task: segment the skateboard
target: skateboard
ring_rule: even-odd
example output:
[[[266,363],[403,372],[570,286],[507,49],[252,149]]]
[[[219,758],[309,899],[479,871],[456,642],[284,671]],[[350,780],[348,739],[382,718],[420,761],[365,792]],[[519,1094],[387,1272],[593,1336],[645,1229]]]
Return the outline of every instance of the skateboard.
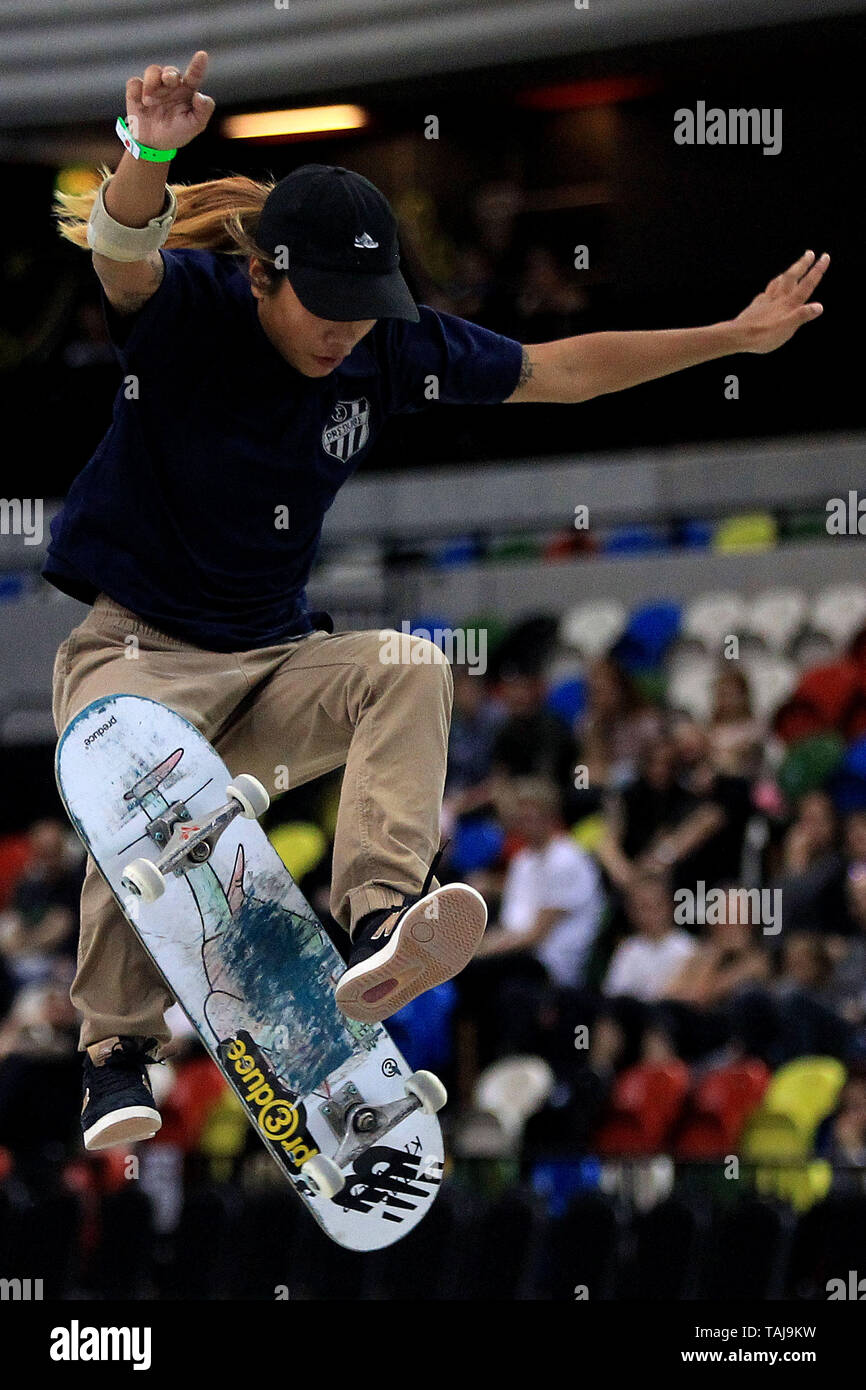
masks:
[[[217,753],[194,725],[156,700],[119,693],[89,704],[68,724],[59,741],[55,762],[58,788],[69,817],[121,909],[241,1104],[261,1141],[310,1213],[336,1243],[359,1252],[386,1247],[407,1234],[431,1207],[443,1174],[444,1152],[437,1112],[447,1099],[440,1081],[428,1071],[412,1072],[383,1025],[355,1023],[336,1009],[334,987],[345,966],[316,916],[257,822],[270,800],[262,784],[246,773],[232,777]]]

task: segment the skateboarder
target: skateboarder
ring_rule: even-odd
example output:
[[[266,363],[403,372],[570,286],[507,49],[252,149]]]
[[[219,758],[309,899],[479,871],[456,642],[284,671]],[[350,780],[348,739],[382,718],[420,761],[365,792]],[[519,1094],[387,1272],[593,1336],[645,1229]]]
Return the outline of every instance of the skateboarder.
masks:
[[[53,713],[59,731],[87,702],[118,691],[153,696],[196,723],[232,769],[250,771],[267,786],[293,786],[345,765],[334,850],[331,910],[350,937],[349,968],[337,988],[337,1004],[361,1020],[378,1021],[469,963],[487,922],[482,897],[467,885],[433,886],[452,694],[451,668],[438,648],[421,638],[406,639],[396,662],[392,634],[334,631],[328,615],[309,611],[305,595],[324,516],[338,489],[367,458],[387,416],[443,403],[579,402],[739,351],[770,352],[821,310],[807,301],[828,265],[808,252],[733,321],[679,331],[594,334],[528,347],[452,316],[416,306],[400,272],[395,218],[385,198],[369,181],[343,168],[306,164],[271,187],[237,177],[171,190],[166,182],[171,156],[206,127],[215,103],[200,91],[208,55],[197,51],[185,72],[155,63],[126,84],[126,110],[116,127],[126,153],[95,195],[62,200],[62,233],[92,251],[109,329],[124,371],[109,432],[73,485],[54,533],[44,574],[55,586],[93,606],[57,653]],[[91,864],[83,890],[79,962],[71,997],[83,1016],[85,1142],[92,1148],[149,1136],[160,1126],[144,1063],[169,1036],[163,1015],[172,998]]]

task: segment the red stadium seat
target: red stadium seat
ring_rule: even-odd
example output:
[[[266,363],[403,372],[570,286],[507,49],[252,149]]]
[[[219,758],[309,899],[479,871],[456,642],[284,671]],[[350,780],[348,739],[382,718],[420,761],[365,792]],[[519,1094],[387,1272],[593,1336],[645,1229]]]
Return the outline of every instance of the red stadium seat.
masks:
[[[746,1121],[759,1104],[770,1079],[769,1069],[759,1060],[747,1060],[709,1073],[698,1082],[688,1099],[674,1139],[673,1152],[675,1157],[682,1160],[717,1158],[734,1151]]]
[[[595,1136],[594,1152],[606,1156],[633,1156],[657,1153],[665,1150],[665,1141],[679,1115],[689,1087],[689,1071],[680,1060],[662,1063],[643,1063],[628,1069],[617,1078],[608,1106],[607,1116]]]
[[[780,707],[775,720],[775,731],[786,743],[834,729],[847,738],[853,738],[866,729],[866,692],[860,667],[853,660],[843,660],[813,668],[803,675],[791,697]]]
[[[209,1057],[195,1057],[177,1066],[175,1083],[162,1107],[163,1125],[154,1138],[154,1142],[175,1144],[188,1153],[195,1149],[209,1113],[227,1088],[221,1075]]]
[[[29,838],[25,834],[11,835],[0,836],[0,910],[4,909],[31,856]]]

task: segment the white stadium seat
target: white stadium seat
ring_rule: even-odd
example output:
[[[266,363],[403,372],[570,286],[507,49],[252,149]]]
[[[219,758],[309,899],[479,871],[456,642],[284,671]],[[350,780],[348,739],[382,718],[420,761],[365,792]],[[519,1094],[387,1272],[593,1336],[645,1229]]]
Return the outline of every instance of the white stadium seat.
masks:
[[[487,1068],[478,1079],[474,1089],[473,1100],[474,1106],[495,1116],[513,1143],[518,1141],[528,1118],[542,1107],[553,1089],[555,1079],[551,1067],[542,1058],[535,1056],[510,1056],[497,1061]]]
[[[743,626],[746,608],[742,596],[734,592],[721,591],[701,595],[684,608],[681,638],[688,638],[701,644],[705,650],[722,655],[722,648],[726,636],[739,634]]]
[[[755,715],[760,718],[765,718],[773,714],[780,704],[792,694],[799,678],[799,669],[796,663],[778,654],[756,652],[743,656],[742,664],[749,681]]]
[[[569,610],[561,619],[558,636],[560,645],[589,659],[604,655],[623,633],[628,617],[626,606],[617,600],[594,600],[585,602]]]
[[[802,591],[790,588],[774,588],[759,593],[747,606],[745,621],[746,632],[759,639],[769,652],[785,653],[803,628],[807,611],[807,599]]]
[[[670,666],[667,687],[667,702],[671,709],[684,711],[698,721],[705,721],[710,715],[714,684],[718,671],[718,662],[707,656],[694,654],[683,650],[676,654]]]
[[[809,625],[813,631],[827,636],[839,647],[846,645],[866,623],[866,586],[852,582],[830,587],[822,591],[816,596],[809,615]]]

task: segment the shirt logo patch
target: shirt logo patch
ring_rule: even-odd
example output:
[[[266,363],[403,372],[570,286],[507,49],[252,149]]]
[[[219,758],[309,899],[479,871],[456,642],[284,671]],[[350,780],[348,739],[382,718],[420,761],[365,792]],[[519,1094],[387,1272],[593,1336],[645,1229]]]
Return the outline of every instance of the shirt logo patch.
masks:
[[[371,237],[369,233],[365,232],[360,235],[356,236],[354,240],[354,247],[361,249],[373,249],[378,248],[379,243]]]
[[[325,451],[331,456],[346,461],[365,446],[369,437],[370,404],[366,397],[351,401],[338,401],[331,414],[330,422],[322,432],[322,444]]]

